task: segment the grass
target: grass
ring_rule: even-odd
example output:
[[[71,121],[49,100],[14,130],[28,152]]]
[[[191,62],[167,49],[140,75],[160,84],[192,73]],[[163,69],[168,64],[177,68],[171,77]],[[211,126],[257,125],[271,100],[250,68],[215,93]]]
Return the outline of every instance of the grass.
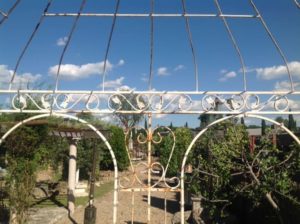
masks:
[[[58,195],[56,196],[51,198],[41,199],[37,199],[32,202],[32,208],[36,208],[53,207],[66,207],[67,205],[67,195]],[[95,198],[97,199],[102,197],[113,189],[113,182],[110,182],[103,184],[100,186],[99,187],[95,186]],[[86,197],[77,197],[75,200],[76,207],[77,206],[81,205],[85,205],[87,204],[89,199],[87,195]]]
[[[66,207],[67,205],[67,195],[58,195],[56,196],[51,198],[39,199],[33,199],[31,207],[34,208],[54,207]],[[102,186],[95,186],[95,199],[98,199],[102,197],[113,189],[113,181],[100,185]],[[87,204],[89,199],[88,196],[84,196],[86,197],[77,197],[75,200],[75,205],[77,206],[81,205],[85,205]],[[8,205],[8,200],[7,198],[3,201],[5,205]]]
[[[95,186],[95,198],[100,198],[104,196],[106,194],[112,190],[113,190],[114,182],[109,182],[107,183],[106,183],[98,187]],[[75,202],[76,206],[80,205],[84,205],[88,203],[88,197],[78,197],[80,198],[76,198]]]

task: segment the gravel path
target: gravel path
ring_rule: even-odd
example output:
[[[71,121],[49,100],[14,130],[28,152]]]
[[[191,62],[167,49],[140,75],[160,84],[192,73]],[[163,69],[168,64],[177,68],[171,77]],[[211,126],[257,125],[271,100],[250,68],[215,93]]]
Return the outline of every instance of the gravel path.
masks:
[[[179,211],[179,201],[177,195],[173,192],[169,192],[165,194],[164,192],[151,192],[151,223],[156,224],[165,223],[166,218],[166,223],[170,223],[175,213]],[[109,192],[104,196],[98,199],[96,199],[94,204],[97,209],[97,223],[106,224],[112,224],[113,202],[113,192]],[[117,223],[124,224],[124,223],[128,224],[132,223],[131,221],[132,209],[132,192],[119,192],[119,202],[117,216]],[[147,192],[134,192],[134,224],[140,224],[147,223]],[[84,211],[85,207],[81,206],[75,210],[75,212],[72,218],[74,219],[73,223],[83,223],[84,217]],[[73,222],[66,218],[56,224],[68,224]],[[167,208],[165,214],[164,205],[164,199],[166,195]]]
[[[114,193],[110,192],[99,200],[95,200],[95,205],[97,209],[97,223],[105,224],[112,223],[112,202],[113,194]],[[147,223],[147,192],[141,193],[135,193],[134,218],[134,223],[137,224]],[[152,196],[151,219],[151,223],[159,224],[160,223],[164,223],[164,193],[153,192]],[[120,192],[119,195],[118,218],[118,223],[131,223],[131,193],[125,192]],[[167,193],[167,208],[166,217],[167,223],[171,223],[174,213],[179,210],[179,203],[177,202],[175,193]],[[76,223],[83,223],[84,215],[84,208],[83,206],[76,209],[75,213],[72,217]],[[65,224],[72,223],[68,218],[56,223],[59,224]]]

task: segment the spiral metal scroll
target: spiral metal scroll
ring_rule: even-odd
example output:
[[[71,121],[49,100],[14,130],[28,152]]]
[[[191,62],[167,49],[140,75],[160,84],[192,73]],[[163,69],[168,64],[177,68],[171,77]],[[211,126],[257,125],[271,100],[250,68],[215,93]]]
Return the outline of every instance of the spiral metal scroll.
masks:
[[[180,186],[180,182],[179,178],[175,176],[170,178],[166,177],[167,171],[172,158],[175,147],[175,142],[176,138],[174,132],[170,128],[166,127],[159,127],[155,128],[151,134],[152,137],[150,141],[154,144],[159,144],[162,142],[163,138],[166,133],[162,134],[163,131],[166,131],[172,138],[173,142],[170,154],[167,163],[165,167],[159,162],[154,162],[148,165],[146,162],[142,161],[134,165],[132,162],[132,157],[130,154],[128,146],[129,141],[128,140],[133,137],[132,133],[134,129],[138,133],[134,137],[138,144],[142,145],[146,144],[149,140],[149,133],[146,129],[139,127],[134,127],[127,132],[125,137],[126,141],[126,148],[128,157],[130,161],[131,174],[129,177],[125,176],[121,178],[119,183],[120,187],[124,189],[133,188],[137,183],[141,187],[148,187],[143,181],[141,176],[147,174],[148,167],[150,166],[151,174],[160,176],[152,183],[151,188],[154,188],[161,184],[166,188],[172,189],[176,189]]]
[[[207,93],[187,94],[181,93],[177,94],[165,93],[136,93],[132,92],[126,93],[59,93],[53,94],[52,92],[46,93],[26,93],[17,91],[11,98],[10,107],[12,112],[21,110],[28,113],[33,112],[49,112],[51,109],[56,112],[72,112],[77,113],[83,111],[97,113],[164,113],[169,114],[192,113],[221,113],[232,114],[248,112],[256,113],[261,111],[288,112],[291,108],[296,98],[300,96],[300,92],[291,94],[287,93],[261,94],[244,92],[236,94],[213,94]]]

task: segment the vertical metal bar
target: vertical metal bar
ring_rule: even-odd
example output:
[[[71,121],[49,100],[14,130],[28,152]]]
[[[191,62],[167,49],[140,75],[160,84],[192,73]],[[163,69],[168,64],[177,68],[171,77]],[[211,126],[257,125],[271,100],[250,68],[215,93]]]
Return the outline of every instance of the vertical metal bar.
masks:
[[[274,45],[282,59],[285,65],[288,75],[290,83],[291,90],[293,93],[294,89],[294,86],[292,74],[291,74],[288,62],[286,57],[284,53],[279,45],[279,44],[275,38],[273,34],[266,23],[260,12],[256,6],[256,4],[252,1],[254,0],[249,0],[250,2],[250,4],[258,16],[258,17],[260,21]]]
[[[55,85],[53,93],[55,93],[58,89],[58,85],[60,72],[62,64],[65,54],[73,36],[74,32],[76,28],[81,14],[85,6],[87,0],[82,0],[79,10],[77,14],[76,18],[75,18],[68,36],[67,40],[60,57],[58,66],[57,67],[56,77],[55,81]],[[52,110],[52,105],[51,108]]]
[[[147,223],[150,224],[151,218],[151,151],[152,133],[152,114],[148,114],[148,200],[147,219]]]
[[[154,0],[151,0],[151,5],[150,22],[150,63],[149,74],[148,89],[150,90],[152,89],[152,85],[153,69],[153,62],[154,40],[154,17],[152,16],[154,9]]]
[[[132,188],[132,198],[131,207],[132,205],[131,210],[132,208],[131,215],[131,224],[134,224],[134,204],[135,200],[134,195],[134,191]]]
[[[229,26],[225,17],[221,17],[222,20],[229,36],[234,47],[236,51],[239,58],[243,74],[243,78],[244,90],[245,92],[247,89],[246,71],[246,69],[245,62],[237,42]],[[219,15],[222,15],[223,13],[220,5],[218,1],[219,0],[214,0],[216,7],[218,11]]]
[[[88,206],[85,208],[84,217],[84,224],[95,224],[96,222],[97,209],[96,208],[93,204],[94,204],[94,195],[95,189],[94,191],[95,185],[95,174],[97,159],[96,160],[98,153],[97,155],[96,144],[96,139],[92,139],[93,149],[93,155],[92,168],[90,180],[89,202]]]
[[[298,8],[300,9],[300,3],[296,0],[294,0],[295,3]]]
[[[95,175],[96,165],[97,159],[96,161],[97,156],[96,145],[96,141],[94,138],[93,143],[93,159],[92,170],[90,184],[89,201],[89,205],[92,206],[94,201],[94,196],[95,180]]]
[[[33,39],[39,29],[39,28],[43,22],[45,17],[44,14],[47,13],[52,2],[52,0],[49,0],[44,10],[44,12],[42,16],[41,16],[32,33],[25,45],[21,53],[18,58],[15,66],[13,72],[13,74],[10,81],[9,86],[9,91],[12,87],[12,85],[14,80],[17,73],[17,71],[22,60],[25,54]]]
[[[4,22],[4,21],[8,19],[10,15],[15,9],[20,2],[22,0],[17,0],[14,4],[9,10],[6,14],[7,15],[3,16],[2,20],[0,20],[0,24],[1,26]]]
[[[185,19],[186,33],[187,31],[188,37],[188,38],[190,46],[193,59],[194,69],[195,76],[196,90],[198,93],[199,89],[199,81],[198,66],[197,62],[196,53],[193,42],[192,33],[190,27],[189,17],[186,16],[186,5],[185,0],[181,0],[183,11],[183,15]]]
[[[164,223],[166,224],[167,222],[167,216],[166,218],[167,214],[167,203],[166,196],[167,192],[165,190],[164,195]]]
[[[118,13],[120,2],[120,0],[117,0],[115,8],[115,11],[112,23],[111,29],[109,35],[108,42],[106,48],[104,60],[104,62],[102,74],[102,89],[104,92],[105,88],[105,81],[106,71],[108,56],[112,39],[115,27],[117,17],[116,16],[117,12]]]

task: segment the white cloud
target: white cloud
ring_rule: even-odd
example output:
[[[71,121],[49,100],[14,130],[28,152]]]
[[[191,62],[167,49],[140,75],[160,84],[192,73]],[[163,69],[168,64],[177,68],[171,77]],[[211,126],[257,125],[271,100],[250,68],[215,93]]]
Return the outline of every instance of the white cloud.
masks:
[[[126,78],[123,77],[121,77],[115,80],[109,80],[105,81],[104,86],[106,88],[111,89],[115,89],[120,88],[123,84],[124,79]],[[102,83],[100,86],[102,87]]]
[[[293,110],[299,110],[300,108],[300,101],[289,99],[289,108],[291,108]]]
[[[178,71],[184,69],[185,68],[184,65],[180,64],[178,65],[174,68],[174,71]]]
[[[154,114],[153,117],[157,119],[162,119],[163,117],[165,121],[166,120],[167,114]]]
[[[12,88],[17,88],[26,89],[28,85],[37,81],[41,78],[41,75],[39,74],[33,75],[35,74],[30,73],[26,72],[28,73],[18,74],[16,74],[13,84]],[[11,80],[14,71],[9,69],[7,65],[0,65],[0,88],[5,89],[3,88],[8,88],[8,86]]]
[[[224,74],[228,72],[226,69],[223,69],[219,72],[222,74]]]
[[[65,46],[68,40],[68,37],[66,36],[64,37],[62,37],[57,40],[57,43],[56,41],[57,46]]]
[[[287,91],[291,90],[291,86],[289,81],[282,81],[280,82],[276,82],[275,86],[275,90],[280,91]],[[294,86],[295,90],[300,90],[300,82],[294,82]]]
[[[104,115],[98,118],[103,121],[103,122],[116,124],[118,121],[118,119],[114,116],[108,115]]]
[[[255,69],[258,78],[266,80],[270,80],[280,78],[287,76],[287,71],[286,66],[282,65],[278,65],[280,66],[274,66],[262,68],[257,68]],[[300,78],[300,62],[298,61],[294,61],[289,63],[288,64],[289,68],[292,75],[293,76],[299,78]]]
[[[245,73],[249,73],[256,72],[256,68],[246,67],[245,68]],[[243,69],[241,67],[238,71],[239,73],[243,73]]]
[[[149,80],[149,77],[148,79],[147,74],[143,73],[141,76],[141,81],[146,82],[150,81]]]
[[[62,64],[60,68],[60,78],[70,80],[74,80],[86,78],[92,75],[98,75],[103,73],[104,61],[96,63],[89,63],[81,65],[69,64]],[[58,66],[59,65],[55,65],[55,66],[50,67],[48,73],[53,76],[55,76],[57,72]],[[107,61],[106,66],[106,72],[108,72],[112,70],[114,66],[114,65]]]
[[[120,59],[117,65],[119,66],[123,66],[125,64],[125,60],[121,59]]]
[[[228,80],[229,79],[231,79],[237,76],[236,72],[234,71],[229,71],[231,72],[227,72],[224,76],[219,79],[219,81],[224,82]],[[221,72],[222,74],[222,71]]]
[[[157,75],[160,76],[165,76],[169,75],[168,68],[166,67],[159,67],[157,70]]]
[[[129,91],[134,90],[134,89],[128,86],[123,84],[123,82],[125,78],[123,76],[114,80],[109,80],[105,81],[104,85],[105,89],[112,90],[125,91]],[[102,88],[103,84],[100,84],[99,87]]]

